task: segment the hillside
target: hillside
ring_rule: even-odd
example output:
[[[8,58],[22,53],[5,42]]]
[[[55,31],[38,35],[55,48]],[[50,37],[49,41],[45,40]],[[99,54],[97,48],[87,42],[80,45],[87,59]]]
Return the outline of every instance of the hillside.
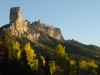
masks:
[[[74,40],[66,40],[64,39],[62,34],[60,28],[59,28],[41,23],[40,20],[31,23],[27,20],[23,20],[21,16],[21,11],[19,7],[14,7],[10,9],[10,23],[1,27],[0,30],[0,66],[1,66],[0,70],[0,74],[3,75],[3,74],[10,75],[22,75],[20,74],[27,75],[68,75],[84,75],[84,71],[86,74],[87,75],[98,75],[100,74],[99,69],[100,71],[100,47],[93,45],[86,45]]]

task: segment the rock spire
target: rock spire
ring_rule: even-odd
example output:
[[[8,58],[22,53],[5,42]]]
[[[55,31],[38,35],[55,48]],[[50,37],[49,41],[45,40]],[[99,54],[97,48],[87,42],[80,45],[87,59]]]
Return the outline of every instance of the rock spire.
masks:
[[[12,7],[10,10],[10,23],[12,23],[18,21],[22,21],[22,17],[20,7]]]

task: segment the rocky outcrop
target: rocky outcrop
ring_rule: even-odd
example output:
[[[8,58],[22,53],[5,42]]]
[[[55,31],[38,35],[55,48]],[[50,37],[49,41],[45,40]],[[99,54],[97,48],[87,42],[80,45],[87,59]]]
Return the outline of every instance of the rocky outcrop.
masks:
[[[22,33],[25,31],[27,31],[27,27],[28,21],[23,21],[22,18],[21,11],[19,7],[12,7],[10,10],[10,25],[11,23],[10,29],[13,30],[13,28],[18,31]]]
[[[26,20],[22,20],[21,11],[19,7],[14,7],[10,9],[10,22],[9,27],[5,28],[5,30],[10,30],[12,35],[13,35],[21,37],[25,37],[32,41],[35,41],[40,40],[40,36],[41,37],[45,39],[47,39],[43,37],[51,36],[59,40],[64,40],[63,37],[59,28],[54,27],[44,24],[41,23],[40,20],[33,22],[35,23],[30,24],[30,22]]]
[[[64,39],[60,30],[60,29],[49,25],[43,24],[40,23],[40,19],[39,21],[36,22],[36,20],[33,24],[32,23],[33,27],[34,25],[37,30],[47,34],[50,36],[51,36],[59,40],[64,40]]]
[[[22,17],[20,7],[12,7],[10,10],[10,18],[9,16],[10,20],[10,23],[17,22],[15,21],[20,22],[22,21]]]

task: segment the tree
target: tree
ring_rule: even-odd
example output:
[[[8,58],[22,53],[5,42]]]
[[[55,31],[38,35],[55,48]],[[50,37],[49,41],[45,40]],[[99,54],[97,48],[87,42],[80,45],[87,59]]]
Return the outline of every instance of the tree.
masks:
[[[81,69],[87,69],[88,65],[87,67],[87,62],[85,60],[81,60],[83,61],[80,61],[79,66]]]
[[[60,44],[59,43],[56,47],[56,52],[62,56],[65,56],[66,55],[65,48],[66,47],[64,47]]]
[[[12,41],[12,56],[14,59],[18,59],[18,61],[21,57],[22,49],[21,51],[19,42],[15,41]]]
[[[96,68],[98,68],[98,66],[93,62],[95,61],[89,61],[81,60],[79,64],[80,70],[81,72],[79,73],[85,73],[87,75],[97,75]]]
[[[11,55],[12,51],[11,53],[12,49],[12,41],[13,39],[11,34],[8,30],[6,33],[5,31],[4,43],[5,41],[5,46],[7,51],[6,52],[8,58],[11,59],[12,58]]]
[[[91,61],[87,62],[88,69],[88,73],[91,75],[97,75],[97,71],[96,70],[98,67],[99,66],[95,64],[94,61]]]
[[[65,73],[69,75],[69,69],[70,67],[69,58],[66,52],[65,51],[65,47],[60,44],[59,44],[55,47],[54,56],[55,61],[56,59],[57,65],[60,65],[61,70],[58,72],[62,72]]]
[[[76,73],[76,61],[74,60],[70,60],[70,75],[75,75]]]
[[[95,64],[94,61],[89,61],[91,62],[87,62],[87,64],[89,67],[93,67],[94,69],[99,67],[98,66],[98,65]]]
[[[35,51],[31,48],[30,43],[29,41],[25,46],[24,49],[26,56],[27,63],[30,67],[32,70],[36,69],[38,65],[38,61],[39,60],[35,59],[36,55],[34,52]]]
[[[38,60],[39,60],[38,73],[38,75],[42,75],[40,74],[45,75],[45,64],[46,62],[44,57],[40,54],[39,55]]]
[[[40,53],[39,55],[39,60],[40,66],[45,67],[45,63],[46,63],[45,59]]]
[[[56,66],[55,61],[49,61],[48,67],[49,66],[50,75],[51,75],[55,72],[56,68]]]
[[[56,65],[55,61],[46,61],[46,66],[45,67],[46,71],[46,75],[52,75],[56,70]]]

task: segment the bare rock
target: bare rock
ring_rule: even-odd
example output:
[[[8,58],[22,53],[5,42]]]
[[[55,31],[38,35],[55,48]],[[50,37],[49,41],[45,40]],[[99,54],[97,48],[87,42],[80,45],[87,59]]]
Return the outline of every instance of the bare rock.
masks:
[[[18,22],[22,21],[22,17],[20,7],[12,7],[10,10],[10,23],[12,23],[18,21]]]
[[[6,31],[10,30],[12,35],[14,35],[20,37],[25,37],[32,41],[35,41],[40,40],[40,37],[45,40],[46,39],[49,39],[47,38],[48,36],[48,35],[55,38],[59,40],[64,40],[64,39],[60,30],[61,29],[52,26],[46,25],[41,23],[40,20],[33,22],[35,23],[30,24],[30,22],[26,20],[22,20],[22,17],[20,7],[12,7],[10,10],[10,23],[8,27],[4,28]]]

